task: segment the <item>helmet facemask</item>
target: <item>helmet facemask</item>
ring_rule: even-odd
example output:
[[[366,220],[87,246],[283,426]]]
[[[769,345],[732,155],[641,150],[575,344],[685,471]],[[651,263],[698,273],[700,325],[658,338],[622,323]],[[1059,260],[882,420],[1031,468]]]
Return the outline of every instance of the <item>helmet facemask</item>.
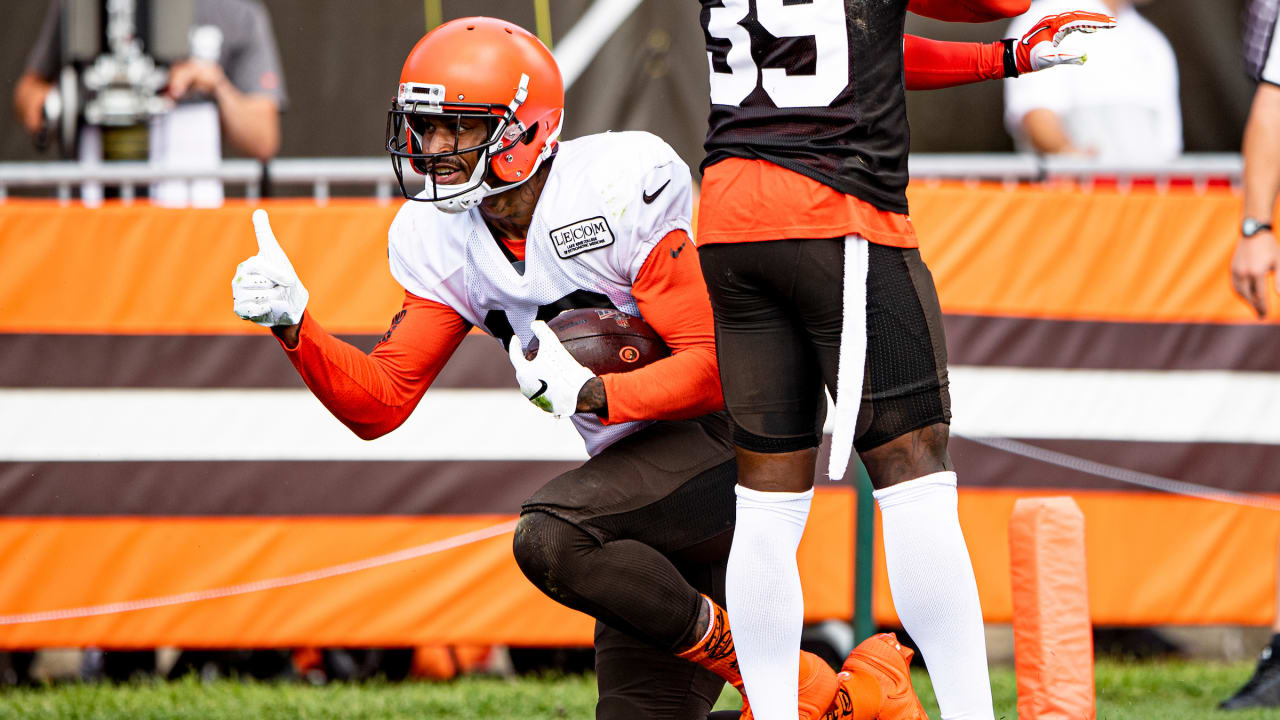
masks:
[[[410,200],[430,202],[446,212],[462,212],[479,204],[486,196],[507,190],[522,183],[527,177],[513,183],[506,183],[490,176],[491,162],[521,141],[528,132],[515,115],[527,94],[527,76],[522,75],[522,83],[508,105],[484,103],[443,102],[444,90],[443,86],[403,82],[388,114],[386,149],[392,157],[393,167],[403,195]],[[478,153],[475,163],[465,181],[446,184],[437,183],[440,171],[466,169],[466,163],[461,158],[472,153]],[[451,149],[437,152],[425,152],[431,145],[425,133],[427,129],[452,134],[453,141]],[[403,164],[406,159],[415,173],[425,176],[425,190],[418,195],[411,194],[405,186]],[[483,140],[460,147],[465,124],[482,123]]]

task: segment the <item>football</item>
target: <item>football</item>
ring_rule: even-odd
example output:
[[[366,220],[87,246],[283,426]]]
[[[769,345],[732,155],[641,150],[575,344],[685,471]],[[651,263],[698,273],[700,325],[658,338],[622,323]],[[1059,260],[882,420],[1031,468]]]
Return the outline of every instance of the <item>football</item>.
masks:
[[[576,360],[596,374],[628,372],[670,355],[670,350],[654,330],[642,319],[617,310],[592,308],[567,310],[546,322],[566,349]],[[526,357],[532,359],[537,353],[538,341],[535,337],[526,349]]]

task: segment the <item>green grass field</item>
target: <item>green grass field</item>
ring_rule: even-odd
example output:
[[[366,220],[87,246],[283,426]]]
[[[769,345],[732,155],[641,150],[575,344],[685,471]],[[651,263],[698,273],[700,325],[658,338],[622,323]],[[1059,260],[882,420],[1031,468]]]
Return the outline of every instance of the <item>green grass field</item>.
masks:
[[[449,683],[422,683],[310,686],[295,684],[268,684],[221,681],[205,684],[193,679],[171,683],[158,682],[123,686],[70,684],[31,689],[0,691],[0,718],[25,718],[90,720],[99,718],[220,720],[224,718],[382,720],[490,720],[496,718],[592,718],[595,693],[590,675],[550,679],[469,678]],[[1280,710],[1219,713],[1214,705],[1243,682],[1251,670],[1250,664],[1227,665],[1171,662],[1130,664],[1104,660],[1097,667],[1098,716],[1100,720],[1184,720],[1219,717],[1225,720],[1255,720],[1280,718]],[[992,671],[998,718],[1016,718],[1014,672],[1006,668]],[[917,687],[933,719],[938,717],[927,678],[922,673],[916,676]],[[736,700],[727,692],[721,699],[719,708],[736,707]]]

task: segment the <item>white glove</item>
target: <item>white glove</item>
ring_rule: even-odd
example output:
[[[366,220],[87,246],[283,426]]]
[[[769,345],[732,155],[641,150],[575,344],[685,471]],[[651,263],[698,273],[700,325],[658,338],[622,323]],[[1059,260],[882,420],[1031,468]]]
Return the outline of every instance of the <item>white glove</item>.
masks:
[[[595,374],[574,359],[544,321],[534,321],[530,328],[539,341],[538,353],[533,360],[526,360],[519,336],[513,336],[509,345],[509,353],[522,393],[536,406],[558,418],[576,413],[579,394],[582,388]]]
[[[309,297],[307,291],[300,281],[292,265],[273,234],[265,210],[257,209],[251,214],[258,244],[258,253],[238,265],[232,284],[234,312],[242,318],[266,327],[294,325],[300,323]]]

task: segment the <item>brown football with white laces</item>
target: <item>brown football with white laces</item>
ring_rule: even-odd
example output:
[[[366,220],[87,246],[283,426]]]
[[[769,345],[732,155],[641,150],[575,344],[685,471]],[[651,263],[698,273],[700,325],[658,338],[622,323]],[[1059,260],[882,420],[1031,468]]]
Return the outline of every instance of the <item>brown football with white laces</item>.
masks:
[[[617,310],[589,308],[568,310],[547,321],[548,327],[554,332],[568,352],[580,363],[597,375],[626,372],[642,367],[671,354],[667,346],[650,325],[640,318]],[[538,341],[535,336],[526,349],[526,358],[531,359],[537,354]]]

